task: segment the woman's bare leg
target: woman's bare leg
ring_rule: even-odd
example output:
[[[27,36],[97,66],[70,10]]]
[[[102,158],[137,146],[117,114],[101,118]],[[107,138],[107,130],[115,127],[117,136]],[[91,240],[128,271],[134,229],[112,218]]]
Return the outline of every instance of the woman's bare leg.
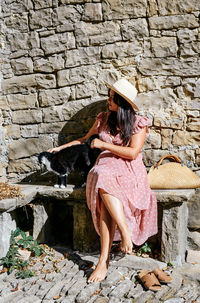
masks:
[[[132,251],[133,243],[132,245],[131,234],[127,224],[126,219],[124,212],[123,206],[120,200],[115,197],[114,197],[102,190],[100,190],[100,193],[104,204],[113,220],[115,221],[118,226],[121,236],[122,241],[121,242],[121,248],[122,252],[130,254]]]
[[[100,223],[100,227],[101,247],[101,252],[99,260],[97,265],[95,269],[91,275],[88,280],[89,283],[101,281],[105,279],[109,263],[109,255],[114,235],[116,225],[114,221],[111,217],[102,200],[101,206]]]

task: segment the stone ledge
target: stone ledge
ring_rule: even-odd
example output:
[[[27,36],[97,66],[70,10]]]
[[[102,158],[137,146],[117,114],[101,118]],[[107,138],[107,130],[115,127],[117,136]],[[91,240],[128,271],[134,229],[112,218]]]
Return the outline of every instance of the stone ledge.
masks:
[[[21,192],[23,196],[18,198],[0,200],[0,212],[7,211],[11,211],[19,207],[26,205],[32,201],[36,198],[41,197],[48,197],[55,198],[59,200],[65,200],[63,199],[74,200],[76,202],[85,200],[85,187],[77,188],[73,185],[68,185],[66,189],[58,189],[51,186],[38,185],[20,184]],[[195,194],[195,189],[160,189],[158,190],[152,190],[156,195],[158,202],[167,203],[179,203],[187,201]]]
[[[195,193],[195,189],[155,189],[157,190],[153,190],[153,191],[156,195],[158,202],[168,203],[173,202],[182,203],[183,201],[185,202],[189,200]]]
[[[85,196],[85,188],[77,188],[76,189],[74,185],[68,185],[66,189],[59,189],[55,188],[52,186],[36,185],[32,185],[20,184],[21,194],[22,192],[22,197],[7,199],[0,200],[0,212],[7,211],[11,211],[15,209],[16,208],[26,205],[32,201],[36,198],[43,197],[48,197],[55,198],[59,200],[69,199],[70,200],[84,200]]]

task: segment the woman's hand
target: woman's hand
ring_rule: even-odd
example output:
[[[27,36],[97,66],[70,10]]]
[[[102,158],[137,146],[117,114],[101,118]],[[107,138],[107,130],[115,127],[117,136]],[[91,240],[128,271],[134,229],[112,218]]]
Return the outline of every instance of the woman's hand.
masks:
[[[92,140],[90,147],[93,149],[94,148],[104,149],[104,141],[101,140],[97,138],[93,139],[95,140]]]
[[[54,153],[56,153],[60,151],[62,149],[59,147],[54,147],[56,148],[51,148],[47,150],[47,152]]]

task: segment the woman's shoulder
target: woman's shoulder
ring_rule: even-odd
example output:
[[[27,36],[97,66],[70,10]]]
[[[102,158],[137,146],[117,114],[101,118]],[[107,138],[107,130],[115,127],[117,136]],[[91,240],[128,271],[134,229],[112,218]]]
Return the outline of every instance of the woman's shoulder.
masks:
[[[106,127],[107,120],[108,118],[109,112],[100,112],[96,117],[96,119],[97,123],[98,121],[97,126],[98,131],[101,129]]]
[[[141,128],[148,127],[151,125],[151,120],[146,117],[141,116],[139,115],[135,115],[135,121],[133,129],[133,133],[137,133],[141,131],[143,129]]]

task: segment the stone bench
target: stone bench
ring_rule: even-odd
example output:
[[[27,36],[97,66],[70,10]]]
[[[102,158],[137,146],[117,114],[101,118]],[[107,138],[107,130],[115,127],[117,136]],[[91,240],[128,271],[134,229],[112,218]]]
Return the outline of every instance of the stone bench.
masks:
[[[39,185],[30,185],[20,184],[23,197],[15,199],[10,199],[0,200],[0,257],[5,255],[9,247],[10,232],[16,228],[16,222],[13,213],[16,209],[28,205],[33,205],[33,237],[41,242],[45,242],[47,233],[49,232],[48,225],[48,214],[46,210],[46,205],[45,200],[51,199],[54,202],[62,201],[67,206],[72,208],[72,217],[66,219],[73,223],[73,249],[87,251],[97,248],[99,242],[98,237],[94,229],[90,214],[86,204],[85,193],[85,188],[77,188],[70,184],[66,189],[55,189],[54,187]],[[159,217],[161,221],[161,257],[163,262],[173,262],[179,265],[185,262],[187,246],[187,236],[188,210],[187,203],[195,193],[195,189],[186,189],[182,190],[154,190],[158,201],[158,205],[161,210]]]

